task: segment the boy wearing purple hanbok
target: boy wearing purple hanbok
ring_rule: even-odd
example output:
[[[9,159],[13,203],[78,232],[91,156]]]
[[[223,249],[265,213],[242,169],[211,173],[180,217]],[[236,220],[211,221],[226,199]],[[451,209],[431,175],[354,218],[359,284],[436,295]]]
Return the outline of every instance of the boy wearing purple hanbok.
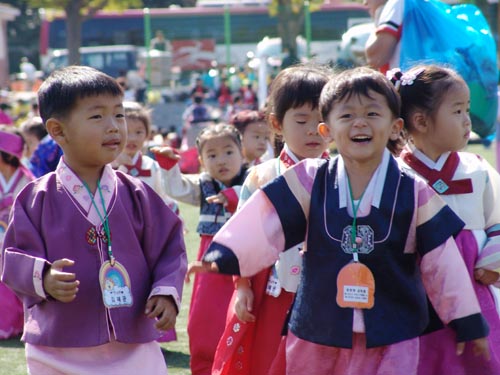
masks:
[[[132,373],[167,374],[167,369],[157,339],[162,332],[173,327],[179,310],[186,265],[186,258],[181,222],[156,193],[141,181],[111,168],[108,164],[116,158],[126,144],[126,123],[122,104],[123,92],[114,79],[92,68],[76,66],[53,72],[39,90],[40,113],[49,133],[65,152],[55,171],[29,184],[18,196],[14,205],[2,252],[2,280],[22,298],[26,312],[23,339],[26,343],[27,368],[31,374],[54,374],[67,373],[90,374]]]

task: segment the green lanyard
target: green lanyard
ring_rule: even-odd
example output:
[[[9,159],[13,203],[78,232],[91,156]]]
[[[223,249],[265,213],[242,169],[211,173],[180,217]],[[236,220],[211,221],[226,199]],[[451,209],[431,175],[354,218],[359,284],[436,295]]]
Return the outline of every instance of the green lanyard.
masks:
[[[93,205],[102,223],[106,235],[108,246],[108,253],[110,260],[111,266],[114,266],[115,260],[112,251],[111,239],[109,225],[108,216],[106,211],[106,207],[104,199],[100,185],[100,178],[97,182],[97,186],[99,193],[104,213],[102,216],[98,208],[88,185],[84,181],[83,183],[91,199]]]
[[[362,239],[356,236],[357,232],[357,228],[356,224],[357,220],[357,213],[366,189],[362,193],[357,205],[355,204],[353,196],[352,189],[349,178],[347,177],[353,214],[353,220],[351,228],[351,243],[353,251],[353,256],[354,262],[359,262],[358,255],[358,245],[361,245]]]

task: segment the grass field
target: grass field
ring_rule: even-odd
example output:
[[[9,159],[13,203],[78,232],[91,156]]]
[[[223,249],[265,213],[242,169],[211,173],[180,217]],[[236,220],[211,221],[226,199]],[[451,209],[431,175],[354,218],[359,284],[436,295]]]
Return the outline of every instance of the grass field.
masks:
[[[177,321],[177,329],[178,341],[162,344],[163,352],[167,361],[170,375],[189,375],[189,351],[187,334],[186,330],[187,322],[187,315],[191,292],[191,284],[186,284],[184,288],[182,308]],[[26,366],[24,356],[24,351],[22,343],[17,338],[15,339],[0,341],[0,375],[17,375],[26,374]],[[181,204],[181,212],[186,224],[188,231],[185,238],[188,252],[188,258],[191,262],[196,256],[199,242],[198,236],[195,231],[198,217],[198,208]],[[481,145],[470,145],[468,151],[480,154],[485,158],[493,165],[495,165],[494,154],[494,146],[486,148]]]

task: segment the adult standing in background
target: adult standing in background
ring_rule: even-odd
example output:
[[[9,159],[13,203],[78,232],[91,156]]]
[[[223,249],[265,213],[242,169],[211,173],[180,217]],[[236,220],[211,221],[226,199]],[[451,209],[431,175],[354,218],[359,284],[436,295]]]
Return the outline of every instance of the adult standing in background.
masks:
[[[171,51],[171,45],[169,40],[165,38],[164,34],[162,30],[157,30],[153,39],[151,39],[150,46],[151,49],[153,49],[161,51]]]
[[[375,23],[375,27],[367,42],[365,49],[366,58],[369,65],[385,73],[389,69],[399,67],[400,63],[399,59],[400,53],[400,43],[404,12],[404,1],[398,0],[365,0],[363,3],[369,7],[369,11]]]
[[[26,87],[26,91],[31,91],[36,80],[36,67],[31,63],[27,57],[22,57],[20,64],[20,71],[25,77],[27,85]]]

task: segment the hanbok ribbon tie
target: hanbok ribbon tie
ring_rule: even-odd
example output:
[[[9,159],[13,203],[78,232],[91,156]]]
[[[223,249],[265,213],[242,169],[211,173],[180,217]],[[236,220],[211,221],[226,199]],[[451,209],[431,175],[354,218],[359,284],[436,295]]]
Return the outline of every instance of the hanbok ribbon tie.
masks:
[[[127,174],[128,174],[135,177],[150,177],[151,175],[151,170],[149,169],[142,169],[142,157],[140,154],[138,158],[134,165],[124,165],[125,168],[127,168]]]
[[[444,195],[465,194],[473,192],[472,180],[470,178],[458,180],[451,180],[459,164],[459,156],[457,152],[452,152],[446,161],[441,171],[439,171],[432,169],[427,166],[410,152],[404,149],[401,154],[401,158],[413,169],[427,180],[432,188],[439,194]]]

